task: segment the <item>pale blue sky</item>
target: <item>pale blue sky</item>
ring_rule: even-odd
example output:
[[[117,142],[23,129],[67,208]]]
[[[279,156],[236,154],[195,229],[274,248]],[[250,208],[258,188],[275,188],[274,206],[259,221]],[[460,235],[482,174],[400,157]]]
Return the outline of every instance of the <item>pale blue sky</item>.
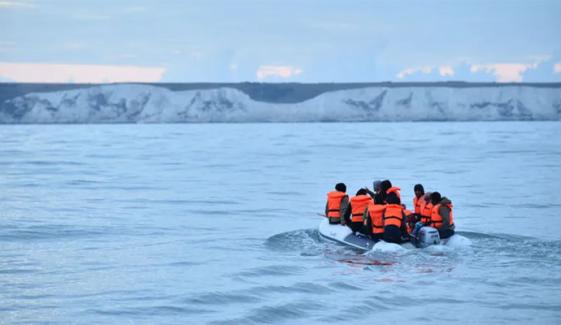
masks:
[[[561,1],[529,0],[520,1],[478,0],[422,1],[246,0],[155,1],[103,0],[92,1],[66,0],[0,0],[0,81],[135,81],[190,82],[287,81],[308,82],[421,81],[455,80],[478,81],[561,81]]]

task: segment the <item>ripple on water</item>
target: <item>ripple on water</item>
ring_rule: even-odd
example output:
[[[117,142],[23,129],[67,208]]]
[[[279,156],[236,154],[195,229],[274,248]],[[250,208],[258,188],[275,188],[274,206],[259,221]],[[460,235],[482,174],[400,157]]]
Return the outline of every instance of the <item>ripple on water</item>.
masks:
[[[542,303],[538,304],[527,304],[515,303],[511,303],[509,304],[502,304],[501,303],[500,308],[506,310],[531,310],[554,311],[560,311],[561,309],[561,304]]]
[[[255,303],[260,301],[261,299],[255,296],[250,294],[235,293],[213,292],[199,295],[185,299],[184,302],[188,304],[205,305],[225,305],[230,304],[251,303]]]
[[[57,240],[80,239],[86,237],[101,236],[110,233],[109,227],[91,227],[67,225],[55,224],[50,225],[21,225],[0,229],[0,241],[21,241],[26,242],[36,240]]]
[[[319,238],[319,234],[317,230],[309,229],[304,230],[298,230],[277,234],[270,237],[266,240],[266,247],[272,250],[287,251],[292,251],[296,249],[302,249],[302,247],[318,247],[320,242]]]
[[[316,295],[326,295],[334,292],[334,290],[326,286],[315,283],[307,282],[299,282],[288,286],[283,286],[279,285],[273,286],[260,286],[250,289],[250,292],[257,295],[262,295],[262,296],[274,294],[302,293]]]
[[[39,271],[39,269],[23,269],[15,268],[11,268],[9,269],[0,269],[0,274],[25,274],[34,273]]]
[[[329,283],[329,286],[335,289],[339,289],[353,291],[361,291],[365,289],[352,285],[346,282],[338,281],[336,282]]]
[[[276,276],[286,276],[300,273],[306,269],[302,266],[282,265],[271,265],[267,266],[254,268],[248,271],[240,272],[235,275],[245,277],[253,277]]]
[[[86,311],[95,315],[110,316],[125,316],[133,319],[145,316],[168,316],[171,314],[176,314],[184,316],[205,314],[215,312],[212,310],[199,308],[195,308],[188,306],[164,305],[157,306],[149,305],[147,306],[119,308],[95,309],[90,309]]]
[[[325,306],[314,301],[306,300],[292,302],[292,303],[269,305],[262,306],[251,309],[247,312],[247,316],[236,319],[223,320],[219,321],[215,321],[211,323],[216,325],[229,324],[252,324],[275,323],[285,321],[289,321],[297,319],[300,320],[310,317],[314,311],[321,310]]]

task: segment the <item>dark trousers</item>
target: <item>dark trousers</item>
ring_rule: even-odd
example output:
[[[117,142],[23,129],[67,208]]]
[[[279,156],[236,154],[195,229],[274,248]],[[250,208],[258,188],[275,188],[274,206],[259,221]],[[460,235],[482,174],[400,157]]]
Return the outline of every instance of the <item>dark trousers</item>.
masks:
[[[329,218],[329,223],[332,224],[340,224],[340,220],[341,221],[339,217],[329,217],[328,220]]]
[[[365,226],[363,223],[362,233],[373,240],[378,241],[382,239],[383,237],[383,233],[378,233],[374,234],[372,230],[372,228],[369,224]]]
[[[392,225],[389,225],[384,227],[384,231],[383,240],[390,243],[395,243],[400,244],[402,235],[400,228],[396,226]]]
[[[361,222],[352,222],[352,221],[348,223],[349,228],[354,232],[362,232],[363,227],[363,223]]]
[[[445,229],[443,230],[438,230],[440,238],[443,239],[445,239],[450,237],[455,234],[455,231],[452,229]]]

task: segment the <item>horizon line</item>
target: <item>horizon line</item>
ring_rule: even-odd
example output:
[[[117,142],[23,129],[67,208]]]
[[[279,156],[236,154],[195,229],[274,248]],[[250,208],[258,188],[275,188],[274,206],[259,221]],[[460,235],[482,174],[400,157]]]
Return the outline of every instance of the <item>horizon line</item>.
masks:
[[[152,82],[140,81],[99,82],[28,82],[6,81],[0,81],[0,85],[108,85],[131,84],[157,85],[184,84],[205,84],[209,85],[214,84],[257,84],[280,85],[286,84],[307,85],[321,85],[344,84],[354,85],[373,84],[396,84],[400,85],[431,84],[469,84],[492,85],[534,85],[557,84],[561,85],[561,81],[542,81],[520,82],[475,81],[448,80],[446,81],[324,81],[310,82],[288,81],[267,82],[259,81],[178,81],[168,82],[156,81]]]

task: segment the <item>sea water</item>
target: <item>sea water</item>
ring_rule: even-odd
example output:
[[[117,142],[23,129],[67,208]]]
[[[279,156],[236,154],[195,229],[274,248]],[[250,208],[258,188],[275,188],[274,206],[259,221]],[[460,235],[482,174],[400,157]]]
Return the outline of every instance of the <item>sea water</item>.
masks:
[[[466,123],[177,124],[157,125],[10,125],[0,126],[0,324],[76,323],[185,324],[329,323],[378,324],[402,323],[453,324],[560,324],[561,316],[561,125],[557,122]],[[346,182],[349,195],[379,179],[388,179],[401,188],[404,201],[410,208],[414,183],[422,183],[428,191],[438,191],[452,200],[458,236],[452,245],[413,250],[381,245],[367,254],[320,240],[317,231],[327,194],[337,182]]]

